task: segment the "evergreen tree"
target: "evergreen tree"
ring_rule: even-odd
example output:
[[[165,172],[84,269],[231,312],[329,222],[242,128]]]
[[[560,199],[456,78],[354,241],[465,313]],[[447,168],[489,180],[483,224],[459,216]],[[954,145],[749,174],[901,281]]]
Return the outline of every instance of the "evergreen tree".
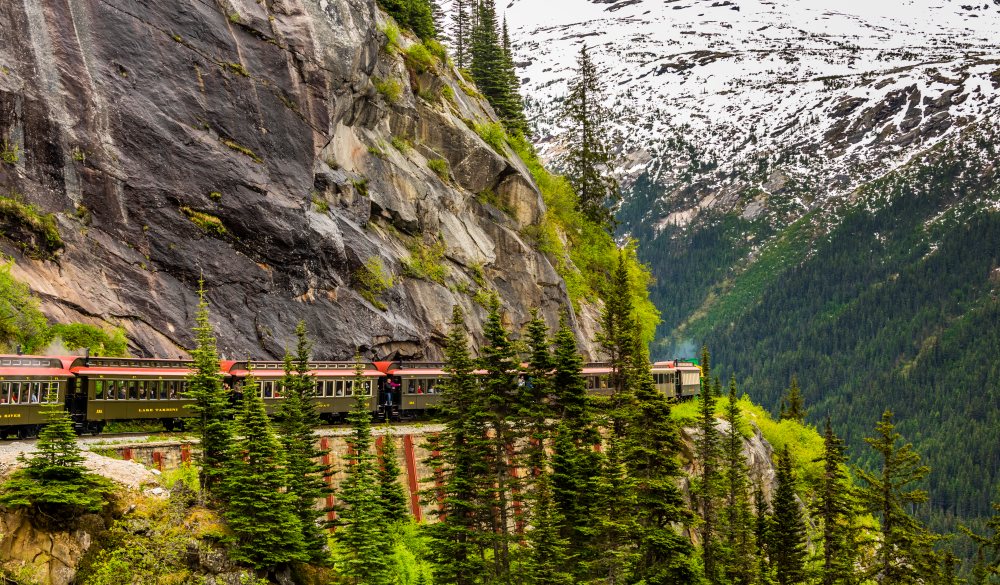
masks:
[[[600,503],[599,513],[594,519],[596,534],[596,543],[600,554],[584,568],[600,582],[612,585],[627,583],[637,561],[638,554],[631,537],[637,530],[633,515],[636,506],[635,485],[622,458],[622,452],[619,439],[613,434],[607,439],[607,453],[597,487]]]
[[[187,381],[187,397],[193,401],[189,406],[193,416],[190,422],[200,441],[200,478],[202,494],[210,494],[222,481],[221,471],[226,462],[229,448],[232,443],[232,431],[229,421],[229,398],[223,382],[215,334],[209,319],[209,311],[203,280],[200,280],[198,293],[199,299],[195,327],[196,347],[191,352],[194,363]]]
[[[302,526],[297,513],[295,496],[284,491],[288,472],[280,443],[265,412],[258,385],[251,372],[245,381],[242,408],[236,420],[236,438],[230,446],[230,453],[226,460],[223,477],[226,500],[224,515],[236,541],[229,555],[236,561],[248,564],[256,569],[274,569],[292,562],[309,560],[310,556],[303,540]]]
[[[769,585],[774,582],[772,576],[773,570],[769,555],[769,543],[771,539],[771,520],[769,506],[759,482],[754,488],[754,508],[755,516],[754,535],[756,546],[755,552],[758,563],[757,582],[761,585]]]
[[[631,284],[624,250],[620,251],[616,270],[612,278],[609,290],[601,316],[601,329],[597,335],[597,340],[607,360],[611,371],[608,385],[611,390],[610,404],[607,409],[613,432],[620,438],[624,436],[626,420],[632,404],[631,391],[633,387],[628,378],[629,366],[632,362],[634,346],[633,341],[633,332],[636,327],[631,291]]]
[[[749,470],[743,452],[743,437],[740,430],[743,424],[743,418],[736,395],[736,381],[731,378],[726,406],[726,418],[729,423],[729,430],[724,437],[723,460],[725,499],[722,513],[723,525],[722,529],[724,556],[724,572],[728,581],[736,585],[748,585],[755,582],[758,568],[755,557],[754,526],[754,517],[750,509],[749,494]]]
[[[569,123],[569,142],[566,160],[567,176],[578,196],[580,211],[594,221],[611,228],[614,220],[610,210],[621,198],[617,181],[609,174],[614,170],[615,162],[608,129],[610,115],[604,104],[604,95],[601,79],[585,44],[578,55],[576,77],[570,82],[569,93],[564,103],[563,116]]]
[[[675,529],[675,525],[688,524],[691,519],[678,485],[682,472],[678,456],[681,450],[679,425],[670,416],[670,406],[665,397],[654,385],[649,358],[637,328],[632,328],[631,371],[629,378],[634,382],[635,407],[629,419],[628,434],[624,447],[628,472],[633,484],[635,508],[633,513],[637,551],[632,578],[646,584],[685,584],[697,581],[697,575],[691,560],[692,549],[690,541]]]
[[[311,344],[308,338],[305,323],[300,321],[296,328],[297,343],[295,356],[285,352],[285,374],[282,382],[284,398],[278,408],[277,421],[282,445],[284,449],[288,473],[286,489],[295,501],[295,509],[302,528],[303,540],[314,564],[328,561],[327,539],[322,529],[324,516],[328,510],[317,507],[317,503],[332,492],[326,480],[333,471],[320,463],[326,453],[316,447],[319,441],[317,429],[321,422],[315,406],[315,382],[310,373],[310,360]]]
[[[441,470],[443,478],[441,487],[435,489],[435,496],[440,497],[439,521],[429,527],[432,538],[430,546],[436,561],[434,568],[435,582],[461,585],[480,583],[484,576],[485,562],[480,528],[485,524],[484,517],[487,508],[483,504],[480,486],[490,475],[482,455],[488,448],[486,437],[486,418],[479,396],[479,385],[475,372],[475,363],[470,354],[464,315],[459,307],[455,305],[445,349],[447,379],[443,385],[441,414],[445,427],[439,439],[441,457],[432,468]]]
[[[368,585],[381,585],[393,582],[387,545],[388,539],[384,527],[383,509],[380,503],[380,491],[375,457],[372,453],[371,418],[369,398],[365,387],[371,383],[364,376],[364,367],[360,360],[360,356],[356,356],[355,375],[351,385],[353,393],[353,406],[347,418],[352,428],[348,440],[349,453],[345,479],[341,485],[339,494],[340,510],[336,537],[342,553],[338,561],[340,573],[352,583]]]
[[[696,453],[701,466],[701,472],[694,490],[697,503],[702,515],[701,534],[703,566],[706,580],[713,585],[721,582],[718,534],[718,501],[721,487],[720,483],[719,462],[721,451],[721,440],[716,424],[715,410],[716,396],[712,383],[703,379],[702,388],[699,398],[699,434],[695,442]],[[703,350],[702,366],[706,372],[711,373],[708,367],[707,350]]]
[[[821,571],[822,585],[848,585],[854,582],[855,562],[857,555],[857,548],[852,541],[851,532],[855,523],[855,509],[851,480],[847,473],[847,458],[844,451],[843,441],[834,434],[829,416],[825,424],[823,453],[819,460],[823,465],[823,474],[820,479],[814,508],[815,516],[821,523],[823,542],[823,565]]]
[[[495,9],[494,0],[479,0],[475,7],[476,20],[471,32],[469,48],[471,70],[476,86],[494,109],[508,131],[515,133],[526,133],[527,126],[524,118],[523,105],[517,86],[519,85],[511,55],[504,48],[501,38]]]
[[[410,517],[407,505],[407,499],[402,485],[399,480],[401,471],[396,454],[395,440],[390,427],[385,426],[381,449],[378,455],[378,464],[379,502],[382,509],[382,516],[387,528],[406,522]]]
[[[508,86],[507,91],[509,104],[502,108],[502,118],[506,127],[510,133],[525,136],[529,134],[528,125],[524,110],[524,101],[521,95],[520,78],[517,73],[506,17],[504,18],[502,28],[502,46],[504,54],[504,67],[503,74]]]
[[[451,39],[448,33],[447,16],[440,0],[430,0],[430,7],[437,38],[442,42],[449,42]]]
[[[791,381],[790,386],[786,394],[782,399],[781,403],[779,420],[793,420],[802,423],[807,415],[807,412],[798,382],[797,377],[793,375]]]
[[[855,471],[863,483],[859,495],[867,507],[881,522],[877,562],[872,571],[877,582],[884,584],[912,583],[927,576],[928,557],[932,554],[931,548],[936,539],[919,521],[907,512],[907,508],[928,501],[927,491],[916,488],[930,472],[929,467],[921,464],[919,455],[913,450],[912,444],[900,444],[901,437],[895,430],[892,411],[886,410],[876,428],[875,436],[864,439],[879,457],[882,468],[873,473],[859,468]]]
[[[560,533],[567,541],[576,561],[569,567],[578,583],[587,577],[584,569],[603,553],[595,546],[593,519],[599,515],[600,504],[597,483],[602,467],[601,454],[595,449],[600,443],[600,435],[594,420],[592,399],[587,393],[585,380],[582,374],[583,360],[578,350],[575,337],[564,313],[554,340],[554,371],[552,384],[560,420],[553,434],[552,476],[551,481],[555,506],[562,520]]]
[[[511,561],[510,550],[513,537],[510,529],[513,518],[514,466],[510,460],[517,440],[522,437],[515,423],[517,406],[520,402],[519,394],[523,389],[519,383],[520,364],[515,347],[502,323],[499,300],[494,296],[483,331],[485,342],[481,349],[479,369],[483,371],[480,382],[488,415],[489,450],[485,454],[489,465],[492,481],[485,484],[487,500],[492,511],[490,518],[491,525],[488,535],[492,543],[494,579],[509,580]]]
[[[544,458],[545,442],[548,437],[548,419],[551,413],[552,380],[554,365],[554,360],[550,347],[547,324],[539,315],[537,309],[531,309],[531,318],[526,327],[525,335],[528,352],[527,382],[519,393],[518,415],[525,423],[528,442],[524,449],[526,467],[534,474],[541,469]]]
[[[98,476],[88,473],[83,465],[84,458],[80,452],[71,417],[59,400],[57,392],[53,392],[47,397],[40,397],[47,403],[40,409],[47,422],[41,431],[33,454],[28,459],[23,452],[18,458],[23,467],[10,476],[0,489],[0,503],[11,508],[23,507],[30,510],[36,520],[53,521],[58,529],[63,523],[85,512],[101,512],[111,489],[110,483]]]
[[[776,479],[777,483],[773,501],[774,509],[770,550],[777,582],[781,585],[801,583],[805,581],[806,531],[802,511],[796,495],[796,482],[790,453],[787,446],[780,452]]]
[[[452,29],[455,64],[460,69],[469,68],[471,64],[471,54],[472,12],[476,10],[475,0],[453,0],[452,7]]]
[[[546,469],[548,463],[543,460],[536,481],[536,487],[531,520],[531,529],[527,532],[526,539],[529,546],[525,571],[527,577],[526,582],[530,585],[569,585],[575,582],[571,574],[565,570],[571,557],[568,541],[561,535],[560,528],[562,522],[553,498],[549,473]]]
[[[976,568],[983,573],[981,582],[986,583],[986,574],[1000,575],[1000,503],[992,503],[993,515],[986,523],[987,535],[976,534],[964,527],[961,529],[974,540],[978,545]],[[991,559],[987,560],[987,550]]]

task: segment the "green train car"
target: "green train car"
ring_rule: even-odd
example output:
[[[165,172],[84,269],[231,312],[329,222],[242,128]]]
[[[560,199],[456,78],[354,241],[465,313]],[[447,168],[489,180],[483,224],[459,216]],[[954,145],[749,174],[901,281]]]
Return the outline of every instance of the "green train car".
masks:
[[[7,438],[13,435],[21,439],[25,439],[36,435],[41,425],[46,422],[42,409],[49,403],[65,403],[72,376],[69,367],[73,358],[30,356],[0,356],[0,438]]]

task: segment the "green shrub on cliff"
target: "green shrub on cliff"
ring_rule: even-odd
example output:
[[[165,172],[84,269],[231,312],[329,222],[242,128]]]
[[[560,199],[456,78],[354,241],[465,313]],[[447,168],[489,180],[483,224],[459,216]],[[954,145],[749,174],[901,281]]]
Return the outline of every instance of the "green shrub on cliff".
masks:
[[[68,521],[84,512],[100,512],[106,503],[110,490],[110,483],[101,477],[88,473],[83,465],[84,459],[76,442],[76,436],[70,416],[56,396],[51,396],[43,409],[48,421],[40,433],[35,453],[29,458],[23,455],[18,460],[25,466],[14,474],[0,489],[0,503],[10,507],[28,508],[39,519],[57,524]]]
[[[0,352],[10,353],[19,345],[24,353],[35,353],[47,343],[48,324],[46,319],[39,309],[38,299],[32,295],[28,286],[15,278],[11,273],[14,263],[12,261],[0,264]]]

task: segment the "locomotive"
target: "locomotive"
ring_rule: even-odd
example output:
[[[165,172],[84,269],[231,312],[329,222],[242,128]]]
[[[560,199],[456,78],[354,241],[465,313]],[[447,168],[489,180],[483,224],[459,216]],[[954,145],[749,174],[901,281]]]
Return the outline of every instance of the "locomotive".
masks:
[[[191,399],[186,396],[188,379],[193,372],[193,361],[180,359],[0,355],[0,438],[34,436],[45,422],[44,408],[47,402],[63,403],[71,415],[77,432],[99,434],[110,421],[139,420],[160,420],[167,430],[173,430],[190,412]],[[400,420],[429,414],[440,405],[442,385],[448,376],[443,363],[386,361],[363,363],[362,384],[355,385],[355,363],[346,361],[316,361],[310,363],[309,374],[314,382],[314,401],[321,418],[328,422],[342,421],[351,409],[357,391],[367,397],[372,414],[383,420]],[[284,362],[279,361],[221,361],[219,374],[234,396],[243,390],[244,383],[251,370],[258,382],[257,387],[269,413],[276,412],[283,395]],[[669,399],[687,399],[700,391],[701,370],[697,363],[674,361],[653,363],[652,372],[657,389]],[[608,394],[611,369],[606,363],[586,364],[583,372],[589,392],[596,395]]]

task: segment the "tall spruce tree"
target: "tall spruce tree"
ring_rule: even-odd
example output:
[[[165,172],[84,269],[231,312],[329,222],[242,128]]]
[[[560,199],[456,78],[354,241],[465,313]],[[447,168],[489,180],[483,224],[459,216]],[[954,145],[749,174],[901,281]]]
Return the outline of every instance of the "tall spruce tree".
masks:
[[[867,507],[881,522],[877,561],[872,570],[872,575],[878,583],[889,585],[912,583],[927,577],[928,560],[933,554],[932,547],[937,538],[920,522],[907,512],[907,508],[926,502],[928,498],[927,491],[917,488],[930,472],[930,467],[921,464],[919,455],[913,450],[912,443],[901,444],[901,435],[895,431],[892,411],[886,410],[876,428],[875,436],[864,439],[879,457],[880,469],[872,472],[862,469],[855,469],[861,481],[860,498]]]
[[[844,443],[833,431],[830,419],[827,416],[824,432],[824,445],[823,452],[819,460],[823,465],[823,472],[819,484],[813,509],[815,518],[821,523],[823,547],[823,561],[821,571],[821,581],[823,585],[849,585],[854,583],[855,566],[857,550],[851,534],[856,521],[855,506],[852,483],[847,471],[847,459],[844,449]]]
[[[610,403],[607,408],[612,430],[619,438],[624,437],[626,423],[633,400],[632,391],[634,386],[629,379],[629,367],[633,362],[633,333],[636,326],[631,291],[631,283],[626,260],[625,251],[619,251],[618,263],[612,278],[601,317],[601,328],[597,335],[597,340],[610,367],[609,384],[611,391]]]
[[[628,434],[624,446],[628,472],[633,482],[635,509],[633,513],[637,552],[631,579],[648,584],[679,584],[696,582],[698,576],[691,559],[693,550],[689,539],[681,534],[675,527],[689,524],[692,519],[686,508],[683,496],[678,485],[683,474],[678,457],[681,450],[680,431],[677,423],[670,416],[670,406],[663,394],[657,390],[653,380],[649,358],[638,328],[631,330],[633,347],[631,351],[630,379],[634,385],[635,406],[632,410],[627,427]]]
[[[754,487],[754,511],[755,515],[754,536],[756,545],[755,554],[758,562],[757,581],[760,585],[770,585],[773,581],[773,567],[770,560],[771,522],[770,509],[761,484],[757,482]]]
[[[560,529],[562,523],[553,496],[549,473],[547,469],[547,462],[543,451],[541,464],[537,477],[531,517],[531,526],[526,535],[528,547],[527,557],[525,565],[526,581],[529,585],[569,585],[576,582],[571,574],[567,570],[572,558],[568,540],[562,536]]]
[[[793,420],[802,423],[807,415],[807,412],[796,375],[792,375],[790,386],[781,402],[779,417],[780,420]]]
[[[735,379],[730,379],[725,419],[729,422],[729,429],[724,438],[723,453],[723,482],[725,494],[721,517],[722,523],[722,547],[724,554],[723,571],[728,581],[736,585],[750,585],[756,581],[758,567],[755,556],[756,546],[754,539],[754,517],[750,507],[749,494],[750,477],[746,459],[743,454],[743,439],[741,428],[744,422],[736,394],[737,390]]]
[[[515,346],[503,324],[499,300],[494,296],[483,331],[485,340],[478,363],[483,373],[480,382],[486,403],[490,444],[489,451],[485,453],[490,469],[492,480],[487,486],[488,501],[492,512],[490,519],[491,525],[488,536],[492,541],[493,577],[503,582],[510,578],[511,556],[511,546],[515,538],[511,530],[514,513],[515,482],[514,477],[515,462],[510,461],[517,441],[523,437],[516,422],[517,406],[521,401],[520,364]]]
[[[272,570],[293,562],[310,560],[310,554],[306,549],[294,495],[285,491],[288,472],[280,443],[266,414],[258,385],[251,372],[245,381],[242,407],[236,420],[236,434],[224,467],[225,519],[235,538],[235,544],[230,553],[231,558],[260,570]]]
[[[483,502],[481,484],[491,479],[483,454],[489,447],[486,435],[486,413],[481,401],[475,363],[470,353],[464,313],[455,305],[444,353],[446,360],[444,368],[448,376],[443,386],[441,414],[445,427],[439,438],[438,445],[441,450],[440,459],[432,464],[432,469],[441,469],[442,485],[434,489],[434,497],[439,498],[438,522],[430,526],[431,542],[430,547],[435,559],[434,574],[436,582],[460,585],[480,584],[485,572],[485,553],[481,529],[486,524],[485,517],[489,509]]]
[[[371,410],[366,388],[370,381],[365,378],[360,356],[356,356],[355,375],[352,381],[353,405],[348,417],[352,429],[348,439],[349,454],[347,460],[346,476],[341,485],[338,497],[340,504],[336,536],[341,554],[338,563],[339,572],[352,584],[381,585],[394,582],[389,560],[388,537],[385,530],[384,511],[381,505],[376,458],[372,453]]]
[[[982,573],[982,581],[986,581],[986,575],[990,574],[1000,576],[1000,502],[991,504],[994,512],[992,517],[986,523],[987,534],[977,534],[966,528],[961,529],[978,545],[976,566]]]
[[[407,506],[407,499],[402,485],[399,480],[401,469],[398,462],[395,439],[388,424],[385,428],[378,456],[378,464],[379,502],[382,509],[382,518],[387,529],[408,521],[410,517]]]
[[[555,506],[562,521],[560,531],[574,553],[574,562],[565,569],[571,571],[576,581],[581,583],[587,576],[585,570],[602,552],[596,544],[593,518],[598,517],[601,504],[597,486],[602,467],[602,456],[596,448],[602,440],[595,422],[593,401],[587,393],[586,382],[582,374],[583,360],[579,352],[574,334],[564,313],[554,340],[554,372],[551,386],[555,397],[559,421],[553,433],[552,475],[551,481]]]
[[[435,37],[436,32],[431,4],[431,0],[378,0],[379,6],[395,19],[398,24],[413,31],[421,40],[428,40]]]
[[[452,0],[452,35],[455,64],[460,69],[465,69],[471,66],[471,44],[472,22],[472,12],[476,10],[475,0]]]
[[[46,421],[39,435],[34,452],[29,459],[23,452],[18,458],[23,467],[12,475],[0,488],[0,503],[11,508],[28,508],[36,520],[54,524],[57,529],[85,512],[101,512],[111,491],[111,484],[99,476],[88,473],[83,464],[84,458],[81,454],[71,417],[59,399],[58,392],[52,392],[48,397],[39,397],[45,403],[40,410]]]
[[[604,104],[604,92],[599,73],[590,56],[587,46],[583,45],[578,56],[576,76],[570,81],[569,93],[565,101],[562,114],[569,125],[567,154],[566,158],[567,176],[578,196],[580,211],[594,221],[611,228],[614,221],[610,210],[621,198],[618,182],[612,177],[615,161],[609,130],[610,115]]]
[[[525,134],[527,130],[527,125],[524,117],[523,104],[519,91],[519,86],[512,56],[504,47],[497,18],[494,0],[479,0],[475,5],[475,21],[472,28],[469,47],[470,63],[472,75],[477,87],[493,108],[509,132]]]
[[[504,124],[510,133],[526,136],[530,133],[524,110],[524,101],[521,95],[520,79],[517,73],[506,17],[502,25],[502,46],[504,54],[504,67],[503,74],[508,86],[508,104],[502,108]]]
[[[199,300],[196,316],[195,336],[197,345],[191,352],[194,363],[187,381],[187,397],[193,401],[188,407],[192,414],[191,424],[199,439],[201,468],[199,476],[202,496],[210,495],[222,481],[222,470],[227,460],[229,448],[232,443],[232,431],[229,420],[229,396],[223,384],[223,376],[217,350],[217,342],[209,316],[209,309],[204,286],[204,280],[200,280],[198,294]]]
[[[629,475],[627,466],[623,459],[621,440],[613,434],[607,439],[607,452],[597,486],[597,492],[600,498],[600,513],[594,517],[596,541],[600,554],[584,568],[598,582],[614,585],[627,583],[638,560],[638,554],[632,537],[637,531],[633,514],[636,507],[635,483]]]
[[[519,393],[518,416],[523,422],[528,441],[524,448],[524,463],[529,472],[529,479],[541,469],[544,459],[545,443],[548,437],[548,420],[552,413],[552,384],[554,361],[550,346],[549,332],[546,323],[539,315],[537,309],[531,309],[531,318],[525,328],[525,341],[528,349],[526,375],[528,380]]]
[[[806,530],[802,512],[796,493],[796,483],[790,451],[786,445],[780,453],[776,477],[777,485],[772,503],[774,511],[771,529],[771,544],[769,548],[774,566],[776,581],[781,585],[797,584],[805,581],[806,537]]]
[[[702,555],[705,578],[712,585],[721,582],[721,574],[718,526],[718,506],[721,489],[720,462],[721,450],[721,438],[716,425],[716,397],[714,384],[707,380],[710,372],[707,348],[703,353],[702,366],[704,373],[701,392],[699,396],[699,414],[698,421],[699,433],[695,443],[697,458],[701,465],[701,472],[694,487],[696,501],[702,517],[700,531],[702,546]]]
[[[303,539],[314,563],[326,563],[329,559],[326,535],[321,527],[326,524],[321,520],[328,510],[317,507],[317,503],[331,493],[327,479],[332,474],[332,470],[320,462],[327,453],[317,447],[319,440],[317,429],[321,422],[315,406],[315,380],[310,374],[310,357],[311,347],[305,323],[300,321],[296,328],[296,349],[294,357],[286,352],[284,363],[285,373],[282,382],[284,397],[277,412],[277,423],[288,469],[286,491],[294,498],[296,513],[301,523]]]
[[[448,32],[447,16],[441,0],[429,0],[430,8],[436,34],[436,38],[442,42],[449,42],[451,39]]]

